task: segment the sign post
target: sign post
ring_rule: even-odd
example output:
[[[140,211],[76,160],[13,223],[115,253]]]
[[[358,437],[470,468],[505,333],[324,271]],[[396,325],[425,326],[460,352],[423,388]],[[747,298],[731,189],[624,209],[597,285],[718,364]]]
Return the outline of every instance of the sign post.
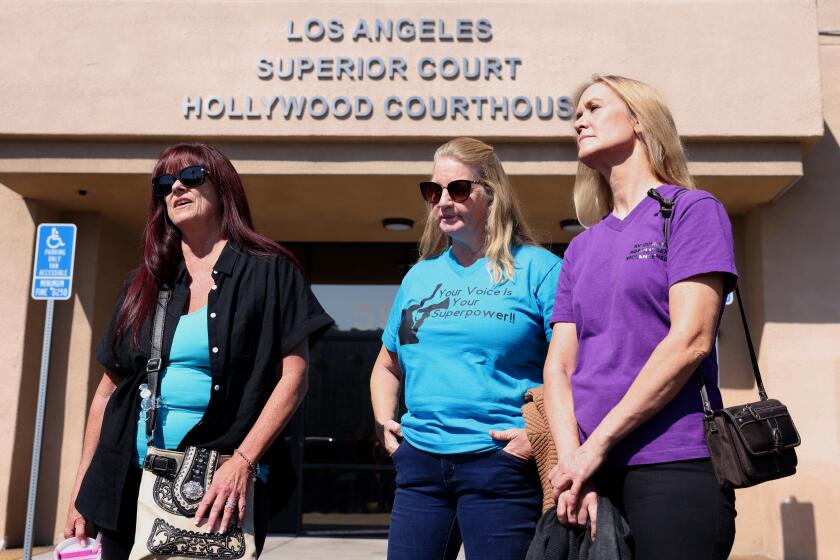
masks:
[[[24,539],[24,560],[31,560],[34,521],[46,400],[52,330],[55,300],[67,300],[71,298],[73,269],[75,254],[76,228],[75,224],[40,224],[38,227],[33,269],[32,298],[36,300],[46,300],[47,304],[42,349],[40,375],[31,468]]]

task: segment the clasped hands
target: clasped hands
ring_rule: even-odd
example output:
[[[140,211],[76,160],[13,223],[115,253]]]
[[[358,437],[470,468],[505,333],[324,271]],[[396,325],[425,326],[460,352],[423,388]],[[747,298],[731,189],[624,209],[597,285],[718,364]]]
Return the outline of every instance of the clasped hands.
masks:
[[[549,475],[553,491],[553,497],[557,503],[557,518],[563,524],[568,525],[585,526],[587,521],[591,521],[591,537],[595,538],[597,515],[597,502],[598,496],[595,490],[592,478],[605,459],[607,450],[592,442],[588,440],[572,452],[559,458],[558,463],[551,471]]]

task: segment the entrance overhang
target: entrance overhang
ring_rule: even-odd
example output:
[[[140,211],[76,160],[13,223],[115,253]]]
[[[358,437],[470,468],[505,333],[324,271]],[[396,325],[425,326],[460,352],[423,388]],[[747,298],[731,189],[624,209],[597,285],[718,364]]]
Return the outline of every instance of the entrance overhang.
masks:
[[[289,241],[403,242],[417,240],[426,208],[418,196],[416,183],[429,176],[434,150],[442,140],[423,142],[384,143],[370,142],[308,142],[286,143],[220,142],[216,143],[233,161],[243,178],[257,227],[274,238]],[[57,141],[0,141],[0,182],[24,197],[60,210],[97,212],[125,228],[130,235],[139,236],[146,218],[149,174],[158,155],[168,142]],[[760,205],[769,203],[802,176],[802,145],[794,142],[732,142],[689,142],[690,170],[700,186],[716,195],[733,215],[743,214]],[[519,194],[532,225],[546,241],[568,242],[572,236],[559,228],[560,220],[574,217],[572,191],[577,163],[574,145],[562,139],[552,142],[493,142]],[[385,231],[381,220],[391,217],[406,217],[415,221],[414,229],[404,232]]]

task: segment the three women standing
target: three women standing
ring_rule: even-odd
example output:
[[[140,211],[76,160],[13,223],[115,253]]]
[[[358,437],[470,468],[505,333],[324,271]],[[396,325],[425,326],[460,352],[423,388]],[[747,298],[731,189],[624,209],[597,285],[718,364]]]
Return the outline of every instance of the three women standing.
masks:
[[[714,407],[720,405],[714,344],[724,296],[736,283],[731,228],[723,206],[708,193],[694,190],[673,120],[658,95],[646,84],[615,76],[600,76],[579,93],[575,123],[580,162],[574,197],[579,219],[590,228],[570,244],[561,273],[559,258],[535,245],[499,159],[490,146],[468,138],[454,139],[437,150],[432,180],[420,185],[430,209],[418,263],[405,277],[395,300],[370,382],[378,435],[395,461],[398,482],[389,540],[390,559],[453,559],[463,539],[468,559],[524,558],[540,509],[540,492],[520,412],[523,393],[545,380],[549,420],[560,457],[553,477],[560,521],[579,524],[596,517],[596,492],[608,495],[631,524],[637,558],[726,558],[734,537],[734,495],[717,487],[702,432],[701,383],[705,383]],[[247,480],[304,395],[308,346],[331,322],[312,295],[292,260],[280,247],[253,231],[240,179],[224,155],[204,144],[167,149],[156,166],[143,264],[123,294],[97,356],[106,369],[91,408],[81,466],[65,534],[84,536],[91,521],[106,529],[106,557],[123,558],[130,549],[141,452],[137,437],[142,373],[148,359],[150,321],[157,291],[165,286],[174,290],[164,338],[164,360],[172,368],[163,382],[173,408],[170,427],[160,434],[161,447],[203,446],[235,455],[220,467],[199,512],[209,530],[225,530],[244,512]],[[677,200],[666,241],[657,197]],[[201,400],[177,383],[178,370],[203,388]],[[408,412],[398,421],[396,414],[403,387]],[[266,513],[256,530],[264,537]]]

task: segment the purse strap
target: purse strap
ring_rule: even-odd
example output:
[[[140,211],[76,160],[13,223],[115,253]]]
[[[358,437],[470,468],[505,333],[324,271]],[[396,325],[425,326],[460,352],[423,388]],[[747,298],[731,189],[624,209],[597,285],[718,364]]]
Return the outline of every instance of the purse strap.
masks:
[[[755,380],[761,401],[768,399],[761,375],[756,354],[750,333],[742,299],[736,283],[735,293],[738,304],[744,332],[748,348]],[[665,198],[652,187],[646,195],[660,203],[660,214],[664,217],[663,231],[666,252],[668,248],[670,223],[677,197],[686,189],[679,190],[672,199]],[[704,380],[701,376],[700,389],[704,412],[707,417],[711,416],[713,412]]]
[[[159,374],[163,363],[161,358],[166,311],[171,294],[171,290],[161,289],[158,294],[153,325],[150,356],[146,366],[148,385],[151,394],[150,399],[151,404],[146,411],[146,424],[147,444],[152,447],[157,418],[157,410],[160,404],[159,393]]]

